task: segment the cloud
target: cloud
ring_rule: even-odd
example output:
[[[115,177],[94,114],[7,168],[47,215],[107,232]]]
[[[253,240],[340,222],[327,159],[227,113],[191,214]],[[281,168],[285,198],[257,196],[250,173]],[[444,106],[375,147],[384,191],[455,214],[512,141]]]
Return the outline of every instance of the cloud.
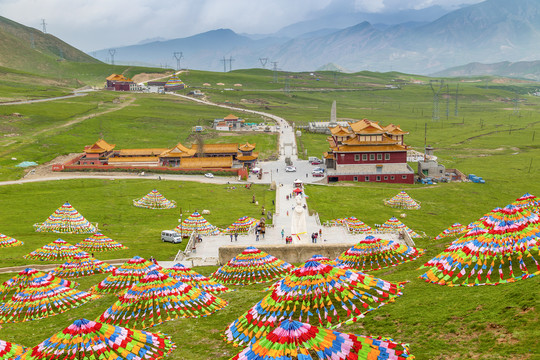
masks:
[[[240,33],[272,33],[287,25],[312,18],[321,13],[349,13],[353,11],[384,12],[406,8],[425,7],[436,4],[451,6],[465,2],[472,3],[481,0],[291,0],[275,0],[271,1],[251,0],[117,0],[0,0],[0,12],[3,16],[26,25],[40,29],[41,18],[46,19],[48,32],[85,51],[93,50],[136,43],[144,39],[159,37],[170,38],[184,37],[219,28],[228,28]]]

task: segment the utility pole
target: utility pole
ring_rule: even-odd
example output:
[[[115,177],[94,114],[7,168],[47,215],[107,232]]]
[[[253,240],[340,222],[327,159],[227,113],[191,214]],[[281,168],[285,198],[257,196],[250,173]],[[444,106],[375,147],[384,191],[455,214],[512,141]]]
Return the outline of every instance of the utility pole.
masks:
[[[276,83],[277,83],[277,66],[278,62],[274,62],[276,61],[270,63],[273,65],[273,82]]]
[[[46,34],[47,33],[46,28],[47,22],[46,24],[45,19],[41,19],[42,32]]]
[[[236,60],[230,56],[228,60],[229,62],[229,71],[232,71],[232,62]]]
[[[111,65],[114,65],[114,58],[116,51],[116,49],[110,49],[108,50],[111,60]]]
[[[225,73],[226,71],[226,63],[227,59],[224,57],[222,57],[224,58],[219,61],[223,62],[224,70]]]
[[[181,52],[174,52],[173,55],[177,62],[177,70],[178,72],[181,68],[180,63],[181,65],[181,59],[183,59],[183,53]]]
[[[263,69],[265,69],[265,67],[268,61],[268,60],[267,56],[266,58],[259,58],[259,60]]]
[[[433,121],[437,121],[440,119],[439,114],[439,95],[442,89],[444,84],[444,80],[430,80],[430,86],[432,90],[433,94],[433,110],[432,119]],[[438,82],[439,84],[439,88],[437,89],[433,87],[433,83],[435,83]]]
[[[454,116],[458,117],[458,103],[459,87],[459,82],[456,87],[455,102]]]
[[[449,90],[449,86],[447,83],[446,88],[446,121],[448,121],[449,117],[449,97],[450,99]]]

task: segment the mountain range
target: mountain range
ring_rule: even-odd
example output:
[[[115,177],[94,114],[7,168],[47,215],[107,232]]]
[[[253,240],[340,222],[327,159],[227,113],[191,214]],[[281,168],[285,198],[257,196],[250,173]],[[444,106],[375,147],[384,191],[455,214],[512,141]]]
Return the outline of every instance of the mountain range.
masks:
[[[295,24],[269,36],[255,35],[240,35],[228,29],[219,29],[188,37],[116,48],[115,62],[119,63],[162,66],[167,65],[171,67],[175,64],[172,54],[179,51],[183,53],[182,67],[216,71],[246,68],[263,67],[260,58],[269,58],[266,67],[270,67],[270,62],[276,62],[279,69],[287,71],[313,71],[329,63],[348,70],[397,71],[421,74],[430,74],[449,68],[473,62],[532,61],[540,58],[540,48],[536,45],[540,43],[540,0],[488,0],[444,14],[433,20],[429,19],[438,15],[437,8],[432,8],[412,22],[383,24],[374,16],[370,19],[345,28],[335,28],[327,15],[321,22],[313,21]],[[91,53],[101,60],[107,60],[108,48]],[[335,19],[334,24],[346,24],[357,18],[352,16],[345,20]]]

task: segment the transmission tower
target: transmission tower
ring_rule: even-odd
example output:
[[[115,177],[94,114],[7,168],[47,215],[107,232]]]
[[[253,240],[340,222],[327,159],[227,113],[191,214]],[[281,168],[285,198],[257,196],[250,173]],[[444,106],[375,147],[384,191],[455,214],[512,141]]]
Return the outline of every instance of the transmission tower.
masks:
[[[263,69],[265,69],[265,67],[269,59],[267,58],[259,58],[259,60]]]
[[[287,77],[285,80],[284,93],[289,94],[290,92],[290,79]]]
[[[42,32],[45,33],[47,33],[46,28],[47,22],[46,24],[45,19],[41,19]]]
[[[447,83],[446,88],[446,118],[447,122],[449,118],[449,97],[450,99],[449,90],[449,86]]]
[[[181,59],[183,59],[183,53],[181,52],[174,52],[173,55],[177,62],[177,70],[178,72],[181,68],[180,65],[181,63]]]
[[[236,60],[230,56],[228,60],[229,64],[229,71],[232,71],[232,62]]]
[[[224,56],[223,58],[219,60],[222,62],[223,62],[224,70],[225,73],[226,71],[226,64],[227,60]]]
[[[114,58],[116,51],[116,49],[110,49],[108,50],[110,57],[111,61],[111,65],[114,65]]]
[[[459,82],[456,87],[455,104],[454,116],[458,117],[458,98],[459,86]]]
[[[514,108],[513,113],[514,115],[518,115],[519,117],[519,109],[520,107],[519,96],[517,92],[515,94],[515,98],[513,100],[514,104]]]
[[[31,48],[34,49],[35,49],[35,45],[34,36],[35,35],[31,34]]]
[[[270,63],[273,65],[273,82],[276,83],[277,83],[277,70],[278,70],[277,66],[278,62],[274,62],[276,61]]]
[[[432,120],[437,122],[440,118],[439,117],[439,95],[444,85],[444,80],[430,80],[430,86],[432,90],[433,94],[433,109]],[[438,89],[434,88],[433,83],[439,83],[439,85]]]

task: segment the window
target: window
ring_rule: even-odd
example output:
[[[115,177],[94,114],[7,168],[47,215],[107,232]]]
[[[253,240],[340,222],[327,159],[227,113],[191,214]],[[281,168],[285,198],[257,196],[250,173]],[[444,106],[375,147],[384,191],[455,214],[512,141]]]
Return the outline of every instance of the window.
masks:
[[[395,176],[391,176],[391,180],[395,180]]]
[[[388,180],[388,176],[384,176],[384,180]]]
[[[358,181],[358,177],[356,176],[354,176],[353,179],[353,181],[357,182]]]
[[[402,179],[407,179],[407,175],[402,175]]]
[[[365,181],[367,182],[371,181],[369,179],[369,176],[365,176]]]
[[[362,154],[362,161],[367,161],[368,159],[368,155],[366,154]]]
[[[383,159],[383,155],[380,153],[378,153],[377,156],[377,160],[382,160]]]
[[[369,157],[370,155],[370,159],[371,161],[375,160],[375,154],[370,154]]]
[[[390,160],[390,153],[385,153],[385,160]]]
[[[360,155],[359,154],[355,154],[354,157],[354,161],[358,162],[359,160],[360,162]]]
[[[376,179],[376,181],[381,181],[381,176],[377,176]]]

